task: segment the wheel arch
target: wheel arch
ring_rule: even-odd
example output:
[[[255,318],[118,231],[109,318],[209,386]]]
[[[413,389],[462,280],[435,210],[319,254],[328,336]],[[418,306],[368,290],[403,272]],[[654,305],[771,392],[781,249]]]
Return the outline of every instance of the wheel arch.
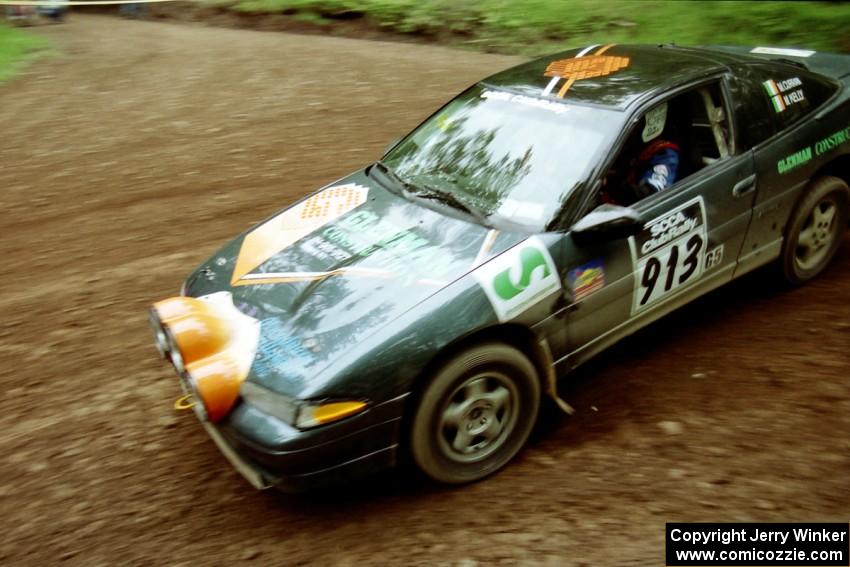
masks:
[[[563,409],[569,413],[573,412],[570,407],[558,398],[552,358],[546,339],[537,335],[530,327],[516,323],[501,323],[482,328],[449,342],[435,354],[417,375],[411,387],[411,394],[407,399],[408,406],[404,419],[404,431],[408,430],[411,417],[430,378],[438,368],[460,352],[473,345],[489,342],[499,342],[514,347],[527,357],[535,368],[540,385],[541,395],[549,396]]]
[[[790,254],[797,254],[791,251],[796,249],[799,235],[806,217],[809,215],[820,199],[840,188],[840,200],[844,204],[839,206],[839,210],[843,212],[845,225],[850,225],[850,185],[842,174],[835,175],[836,168],[844,164],[831,162],[832,169],[827,166],[821,168],[810,178],[798,198],[783,230],[784,237],[779,262],[781,272],[786,282],[793,286],[802,285],[817,276],[828,264],[840,244],[841,236],[841,227],[838,234],[830,244],[831,250],[823,262],[818,261],[813,267],[800,266],[797,259]],[[850,163],[850,156],[843,156],[848,158]]]
[[[811,177],[810,182],[815,180],[820,177],[829,176],[833,176],[841,179],[850,187],[850,151],[834,158],[820,167]]]
[[[821,177],[830,176],[836,177],[842,180],[850,187],[850,151],[834,158],[817,170],[811,180],[812,182]]]
[[[797,209],[807,196],[808,190],[812,186],[820,179],[827,177],[835,177],[841,180],[850,187],[850,152],[835,157],[822,165],[809,177],[804,189],[800,191],[792,207],[783,227],[782,233],[785,238],[792,222]]]

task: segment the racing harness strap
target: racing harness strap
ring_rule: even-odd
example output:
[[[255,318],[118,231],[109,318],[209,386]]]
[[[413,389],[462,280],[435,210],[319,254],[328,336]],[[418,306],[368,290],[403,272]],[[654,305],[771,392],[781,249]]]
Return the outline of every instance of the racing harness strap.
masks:
[[[729,156],[729,150],[722,124],[726,120],[724,108],[715,106],[708,88],[702,88],[698,90],[702,97],[711,130],[721,159]],[[702,159],[705,165],[713,163],[715,159],[703,157]]]

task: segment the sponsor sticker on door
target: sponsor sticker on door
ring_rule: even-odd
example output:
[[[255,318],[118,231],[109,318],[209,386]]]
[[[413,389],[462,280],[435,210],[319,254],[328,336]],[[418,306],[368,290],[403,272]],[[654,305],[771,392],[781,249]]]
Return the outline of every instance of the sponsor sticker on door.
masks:
[[[568,284],[573,294],[573,300],[577,302],[582,300],[596,291],[603,288],[605,284],[605,272],[604,265],[601,259],[597,259],[569,271],[567,275]]]

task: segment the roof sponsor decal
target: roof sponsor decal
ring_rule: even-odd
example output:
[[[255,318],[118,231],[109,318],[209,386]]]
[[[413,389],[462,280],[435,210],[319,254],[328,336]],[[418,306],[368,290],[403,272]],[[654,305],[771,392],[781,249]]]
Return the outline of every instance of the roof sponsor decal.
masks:
[[[368,194],[368,188],[357,184],[346,184],[325,189],[288,209],[252,231],[243,240],[231,280],[233,286],[272,283],[277,281],[274,276],[259,278],[255,276],[246,277],[250,273],[279,252],[315,230],[340,217],[365,202]]]
[[[630,62],[629,57],[602,55],[616,44],[607,44],[591,55],[585,55],[588,50],[584,50],[574,57],[552,61],[546,68],[544,76],[552,78],[545,88],[542,94],[546,96],[550,95],[561,79],[565,79],[565,83],[560,88],[555,96],[562,99],[576,81],[610,75],[628,66]]]
[[[549,295],[561,289],[561,284],[556,267],[545,245],[535,237],[531,237],[494,259],[478,268],[474,275],[486,294],[500,321],[510,320],[533,306]]]
[[[784,48],[772,47],[756,47],[749,52],[756,54],[776,55],[800,57],[809,57],[817,52],[816,51],[808,50]]]

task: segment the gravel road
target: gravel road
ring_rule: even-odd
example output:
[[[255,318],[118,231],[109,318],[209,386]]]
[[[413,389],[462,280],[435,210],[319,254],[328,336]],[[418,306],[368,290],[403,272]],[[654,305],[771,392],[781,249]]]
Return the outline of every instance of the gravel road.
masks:
[[[41,62],[0,88],[0,254],[9,261],[0,299],[0,501],[0,564],[9,565],[441,565],[662,565],[665,521],[849,521],[850,501],[850,238],[824,276],[803,289],[783,292],[766,273],[755,274],[699,301],[624,342],[563,383],[564,396],[579,410],[573,418],[548,417],[527,450],[506,470],[485,482],[455,490],[433,488],[402,471],[376,482],[357,482],[333,492],[297,497],[253,490],[227,464],[191,413],[174,413],[177,379],[156,356],[145,316],[150,302],[175,294],[184,275],[226,240],[305,193],[375,159],[388,142],[413,127],[453,93],[516,59],[434,47],[74,15],[67,24],[34,28],[52,40],[60,55]]]

